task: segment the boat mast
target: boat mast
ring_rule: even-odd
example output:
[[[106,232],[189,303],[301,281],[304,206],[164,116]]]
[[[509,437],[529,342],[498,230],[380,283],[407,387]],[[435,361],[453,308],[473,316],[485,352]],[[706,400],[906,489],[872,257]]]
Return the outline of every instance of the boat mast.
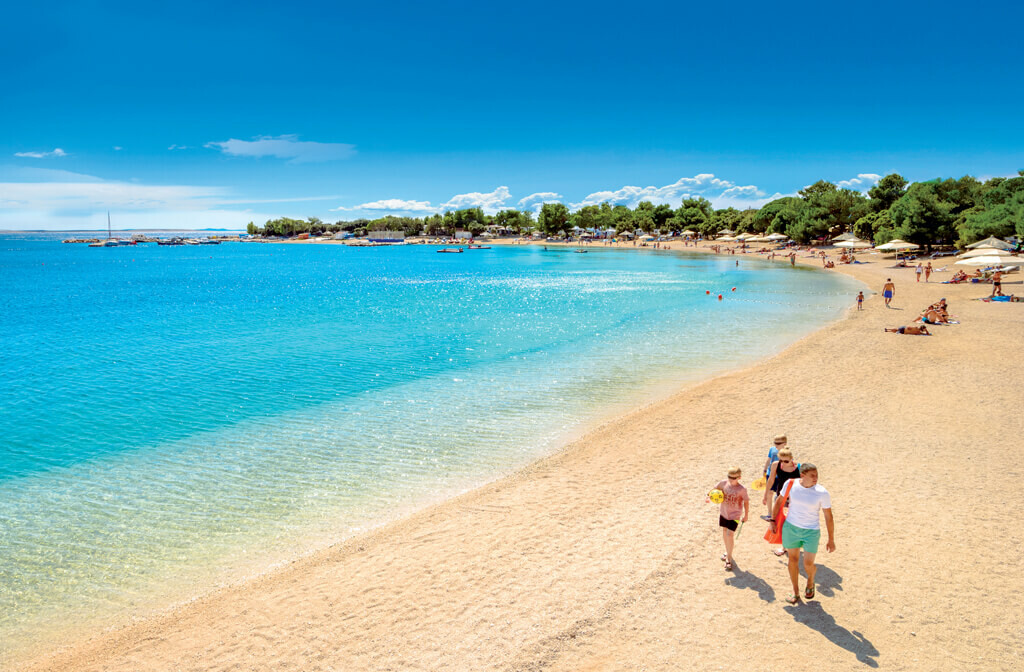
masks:
[[[111,230],[110,215],[109,210],[108,213],[108,238],[109,240],[112,236]]]

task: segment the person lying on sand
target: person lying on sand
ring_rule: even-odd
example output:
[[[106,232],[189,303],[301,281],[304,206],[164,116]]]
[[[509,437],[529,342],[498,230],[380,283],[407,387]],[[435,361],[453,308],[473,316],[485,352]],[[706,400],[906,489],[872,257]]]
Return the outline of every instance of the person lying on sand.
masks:
[[[944,311],[940,311],[930,308],[929,308],[917,319],[925,324],[949,324],[948,316]]]
[[[908,335],[931,335],[926,326],[922,325],[923,326],[903,326],[896,328],[885,328],[883,331]]]

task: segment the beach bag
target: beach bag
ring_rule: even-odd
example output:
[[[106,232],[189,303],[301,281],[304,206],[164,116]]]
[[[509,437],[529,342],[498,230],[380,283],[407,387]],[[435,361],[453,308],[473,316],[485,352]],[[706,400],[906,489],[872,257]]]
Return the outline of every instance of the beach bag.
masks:
[[[782,544],[782,531],[783,525],[786,519],[788,506],[785,505],[780,507],[780,510],[774,531],[770,527],[765,531],[764,539],[771,545]],[[784,499],[788,498],[794,480],[790,480],[786,485],[786,489],[780,497]]]

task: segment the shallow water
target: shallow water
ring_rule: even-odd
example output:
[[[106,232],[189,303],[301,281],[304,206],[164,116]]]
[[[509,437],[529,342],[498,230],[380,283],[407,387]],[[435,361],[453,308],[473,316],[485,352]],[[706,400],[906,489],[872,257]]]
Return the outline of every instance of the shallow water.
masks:
[[[20,235],[0,237],[0,346],[0,521],[0,654],[6,655],[72,621],[88,627],[110,623],[250,573],[509,472],[557,448],[566,434],[644,400],[653,390],[754,361],[839,316],[856,294],[852,281],[840,276],[734,257],[684,256],[655,251],[592,249],[587,255],[523,246],[439,256],[432,247],[352,248],[341,246],[233,244],[203,247],[88,248]]]

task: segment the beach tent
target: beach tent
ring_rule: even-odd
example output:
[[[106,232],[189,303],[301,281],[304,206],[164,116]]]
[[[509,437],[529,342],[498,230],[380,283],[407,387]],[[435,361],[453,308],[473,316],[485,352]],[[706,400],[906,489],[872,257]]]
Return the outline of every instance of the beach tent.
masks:
[[[991,236],[983,240],[974,243],[967,246],[968,249],[974,249],[982,247],[987,247],[1005,250],[1012,250],[1014,246],[1000,239]]]
[[[997,256],[1002,257],[1007,256],[1012,256],[1010,252],[1008,251],[996,248],[987,248],[983,247],[981,248],[977,248],[970,250],[959,256],[960,259],[971,258],[981,256]]]

